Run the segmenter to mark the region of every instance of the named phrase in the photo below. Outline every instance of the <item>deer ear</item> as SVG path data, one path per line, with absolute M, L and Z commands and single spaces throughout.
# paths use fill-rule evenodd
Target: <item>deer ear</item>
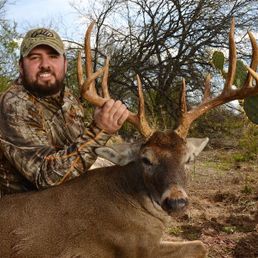
M 119 145 L 113 145 L 112 147 L 104 146 L 99 147 L 95 149 L 95 152 L 98 156 L 108 160 L 114 163 L 114 164 L 122 166 L 127 164 L 130 162 L 135 160 L 139 151 L 139 146 L 137 145 L 123 144 Z
M 118 164 L 120 159 L 120 154 L 111 148 L 110 147 L 102 146 L 103 147 L 99 147 L 95 149 L 95 153 L 100 157 L 112 162 L 115 164 Z
M 209 141 L 209 138 L 207 137 L 205 138 L 187 138 L 187 145 L 189 158 L 188 159 L 189 161 L 193 161 L 201 152 L 205 147 Z

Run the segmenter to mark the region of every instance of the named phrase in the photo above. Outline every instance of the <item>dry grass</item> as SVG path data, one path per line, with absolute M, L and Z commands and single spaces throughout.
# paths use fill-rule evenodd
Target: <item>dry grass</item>
M 251 258 L 258 257 L 258 214 L 257 210 L 258 206 L 258 159 L 246 162 L 236 162 L 234 159 L 234 151 L 224 150 L 211 150 L 203 152 L 199 159 L 190 170 L 189 175 L 189 195 L 191 199 L 191 205 L 186 213 L 174 219 L 176 223 L 173 222 L 167 231 L 165 238 L 174 239 L 190 239 L 188 240 L 200 239 L 209 247 L 209 258 Z

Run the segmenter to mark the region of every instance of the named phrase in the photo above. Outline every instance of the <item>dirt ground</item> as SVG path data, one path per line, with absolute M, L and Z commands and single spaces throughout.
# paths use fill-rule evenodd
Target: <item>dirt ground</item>
M 234 151 L 230 150 L 209 150 L 203 152 L 196 162 L 189 170 L 189 185 L 188 187 L 191 204 L 187 211 L 176 218 L 173 218 L 171 224 L 166 233 L 165 239 L 178 240 L 178 239 L 189 240 L 193 240 L 198 239 L 203 241 L 209 249 L 209 258 L 227 258 L 231 257 L 238 258 L 251 258 L 258 257 L 258 160 L 245 162 L 236 162 L 234 159 Z

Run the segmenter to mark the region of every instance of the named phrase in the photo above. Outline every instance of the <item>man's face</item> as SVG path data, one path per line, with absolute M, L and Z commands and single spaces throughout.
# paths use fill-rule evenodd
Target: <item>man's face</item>
M 65 75 L 67 68 L 67 62 L 64 56 L 55 51 L 54 49 L 49 46 L 45 45 L 40 45 L 31 50 L 31 51 L 27 56 L 22 58 L 20 62 L 20 74 L 21 74 L 24 87 L 40 96 L 46 96 L 53 95 L 59 92 L 63 87 L 63 83 Z

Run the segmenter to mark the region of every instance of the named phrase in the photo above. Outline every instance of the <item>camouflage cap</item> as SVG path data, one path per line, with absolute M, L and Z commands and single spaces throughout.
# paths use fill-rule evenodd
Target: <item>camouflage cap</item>
M 50 29 L 42 28 L 39 28 L 28 31 L 23 40 L 21 45 L 20 52 L 21 57 L 24 57 L 28 55 L 33 48 L 40 45 L 47 45 L 51 47 L 57 51 L 61 55 L 65 53 L 64 46 L 63 42 L 59 35 L 54 31 Z

